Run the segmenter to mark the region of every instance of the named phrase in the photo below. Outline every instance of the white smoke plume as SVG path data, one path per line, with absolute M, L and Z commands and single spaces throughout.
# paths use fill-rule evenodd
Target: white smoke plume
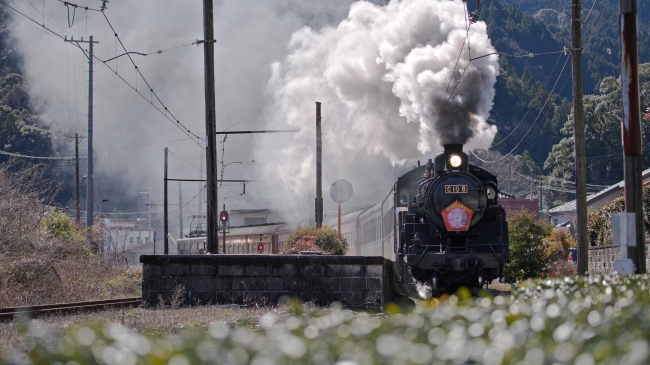
M 269 171 L 279 171 L 281 177 L 296 192 L 303 192 L 311 188 L 314 181 L 315 149 L 304 147 L 315 139 L 314 102 L 319 101 L 323 106 L 324 170 L 334 181 L 339 176 L 354 176 L 357 182 L 367 181 L 379 172 L 376 163 L 383 160 L 397 166 L 424 157 L 433 157 L 445 143 L 467 143 L 466 150 L 489 147 L 497 128 L 486 123 L 495 93 L 493 86 L 499 73 L 498 59 L 496 55 L 485 57 L 469 62 L 469 58 L 496 52 L 488 39 L 485 22 L 478 22 L 468 27 L 466 7 L 462 1 L 394 0 L 383 7 L 363 0 L 352 4 L 348 16 L 335 27 L 326 27 L 320 30 L 305 27 L 294 33 L 289 43 L 290 53 L 285 60 L 273 64 L 268 89 L 276 107 L 272 120 L 281 120 L 302 130 L 294 143 L 283 148 L 280 157 Z
M 366 2 L 291 0 L 260 1 L 255 0 L 215 1 L 215 54 L 217 130 L 300 129 L 298 134 L 229 135 L 224 154 L 219 144 L 219 159 L 225 162 L 225 179 L 254 179 L 268 182 L 248 184 L 242 197 L 242 184 L 224 185 L 219 189 L 219 206 L 225 202 L 228 209 L 248 207 L 279 209 L 311 210 L 315 176 L 315 101 L 323 102 L 324 164 L 323 183 L 327 218 L 334 217 L 336 206 L 327 196 L 329 184 L 342 177 L 351 181 L 356 192 L 343 211 L 373 204 L 385 197 L 395 178 L 421 159 L 432 158 L 444 142 L 467 140 L 469 148 L 488 147 L 496 130 L 485 123 L 494 93 L 493 85 L 498 74 L 497 56 L 484 57 L 468 64 L 466 8 L 461 0 L 415 0 Z M 145 210 L 144 188 L 153 186 L 151 203 L 162 203 L 163 147 L 170 147 L 169 169 L 171 178 L 198 178 L 202 150 L 100 63 L 95 62 L 95 137 L 96 199 L 108 199 L 103 211 L 120 210 L 125 201 L 137 201 L 138 210 Z M 80 51 L 16 15 L 13 32 L 35 98 L 43 102 L 43 118 L 73 133 L 85 134 L 87 75 L 87 62 Z M 203 37 L 201 2 L 171 0 L 111 1 L 106 13 L 128 50 L 146 53 L 188 44 Z M 204 134 L 203 48 L 189 45 L 160 54 L 133 57 L 156 92 L 176 116 L 196 134 Z M 63 35 L 87 38 L 94 34 L 96 55 L 105 60 L 123 53 L 101 13 L 78 10 L 72 27 L 68 28 L 68 16 L 74 13 L 59 1 L 47 1 L 42 8 L 18 1 L 19 9 Z M 468 28 L 472 58 L 493 52 L 483 22 L 479 22 Z M 110 62 L 132 86 L 144 87 L 126 56 Z M 197 212 L 199 183 L 185 183 L 182 187 L 186 215 Z M 100 0 L 76 0 L 79 6 L 100 7 Z M 178 184 L 171 184 L 169 196 L 173 205 Z

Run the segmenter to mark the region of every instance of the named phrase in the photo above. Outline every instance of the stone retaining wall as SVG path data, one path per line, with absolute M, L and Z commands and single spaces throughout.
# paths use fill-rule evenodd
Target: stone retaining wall
M 321 305 L 327 305 L 336 301 L 351 307 L 371 307 L 380 308 L 391 299 L 393 290 L 391 282 L 392 272 L 392 261 L 379 257 L 339 256 L 256 255 L 148 255 L 139 257 L 143 267 L 143 277 L 142 292 L 144 302 L 152 306 L 158 305 L 160 295 L 167 301 L 174 295 L 174 291 L 180 286 L 186 291 L 183 299 L 184 304 L 254 304 L 276 304 L 281 296 L 294 297 Z
M 603 245 L 599 246 L 595 246 L 589 247 L 589 275 L 601 274 L 599 275 L 612 273 L 613 260 L 620 258 L 620 247 L 616 247 L 611 245 Z M 650 269 L 650 258 L 649 254 L 650 244 L 646 243 L 646 267 Z

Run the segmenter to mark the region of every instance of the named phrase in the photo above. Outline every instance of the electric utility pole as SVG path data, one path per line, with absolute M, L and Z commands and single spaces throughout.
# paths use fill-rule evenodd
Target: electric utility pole
M 632 259 L 636 267 L 636 273 L 646 273 L 644 218 L 642 200 L 642 142 L 640 122 L 641 114 L 639 91 L 638 58 L 637 17 L 636 0 L 619 0 L 619 19 L 621 54 L 622 111 L 622 136 L 624 156 L 625 198 L 626 212 L 635 213 L 636 247 L 628 247 L 628 257 Z
M 93 56 L 93 45 L 100 42 L 93 41 L 93 36 L 90 36 L 88 41 L 80 40 L 74 40 L 72 37 L 69 41 L 66 36 L 64 40 L 65 42 L 84 43 L 89 43 L 87 54 L 85 50 L 84 53 L 88 59 L 89 63 L 89 81 L 88 104 L 88 130 L 87 138 L 88 142 L 87 175 L 87 186 L 86 209 L 86 242 L 89 247 L 91 245 L 94 208 L 94 181 L 93 158 Z M 83 52 L 83 47 L 79 46 L 79 47 Z
M 214 47 L 213 0 L 203 0 L 204 29 L 204 67 L 205 89 L 206 144 L 206 156 L 207 174 L 206 178 L 207 198 L 207 204 L 206 208 L 207 218 L 207 223 L 206 236 L 208 244 L 208 252 L 212 254 L 218 253 L 218 229 L 219 219 L 217 209 L 217 159 L 216 132 L 215 82 L 214 71 Z
M 75 219 L 77 227 L 79 227 L 81 223 L 80 214 L 80 186 L 79 173 L 80 175 L 79 168 L 79 138 L 78 133 L 75 133 L 75 206 L 76 210 L 75 215 Z
M 182 197 L 182 193 L 181 186 L 182 182 L 178 181 L 179 197 L 179 225 L 179 238 L 184 238 L 183 235 L 183 210 Z
M 148 198 L 148 201 L 146 205 L 148 208 L 148 240 L 150 243 L 152 239 L 151 232 L 151 207 L 153 206 L 151 203 L 150 196 L 150 192 L 153 187 L 143 187 L 148 190 L 147 191 L 147 192 L 140 192 L 140 194 L 144 194 L 146 193 Z
M 164 240 L 163 238 L 164 246 L 164 254 L 168 256 L 168 236 L 169 232 L 168 219 L 168 179 L 167 181 L 168 173 L 168 149 L 169 148 L 165 147 L 164 152 Z
M 574 122 L 574 136 L 576 179 L 576 212 L 578 251 L 578 275 L 585 275 L 588 270 L 588 244 L 586 190 L 586 152 L 583 95 L 582 58 L 581 31 L 582 25 L 580 0 L 571 0 L 572 26 L 572 90 Z
M 316 102 L 316 143 L 317 141 L 316 150 L 316 188 L 315 211 L 316 228 L 321 228 L 323 221 L 323 209 L 322 186 L 322 144 L 321 121 L 322 120 L 321 113 L 321 102 Z

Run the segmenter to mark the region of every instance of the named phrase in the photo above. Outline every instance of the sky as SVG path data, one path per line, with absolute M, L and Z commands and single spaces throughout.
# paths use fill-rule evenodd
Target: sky
M 329 197 L 329 187 L 336 179 L 348 179 L 354 187 L 353 197 L 342 209 L 348 211 L 376 203 L 385 197 L 398 176 L 441 151 L 441 143 L 461 139 L 471 148 L 489 147 L 496 130 L 485 123 L 492 103 L 498 67 L 496 55 L 470 63 L 465 43 L 469 38 L 473 52 L 485 54 L 493 50 L 481 21 L 468 29 L 462 1 L 407 0 L 380 6 L 370 2 L 289 0 L 259 1 L 215 1 L 214 16 L 215 41 L 216 130 L 298 129 L 299 133 L 254 135 L 218 136 L 218 159 L 224 163 L 223 178 L 256 180 L 247 184 L 244 196 L 242 184 L 223 183 L 219 191 L 219 205 L 226 204 L 227 209 L 268 208 L 287 211 L 287 220 L 312 215 L 315 184 L 315 101 L 323 102 L 323 187 L 326 213 L 334 214 L 337 205 Z M 14 6 L 62 36 L 87 39 L 93 35 L 95 55 L 103 61 L 125 53 L 108 24 L 109 20 L 127 51 L 147 54 L 130 54 L 144 80 L 126 55 L 105 63 L 94 61 L 94 129 L 96 200 L 108 199 L 104 211 L 146 210 L 144 192 L 151 191 L 151 203 L 162 204 L 164 147 L 169 147 L 169 178 L 199 179 L 204 162 L 204 142 L 188 136 L 165 117 L 165 108 L 195 135 L 205 136 L 203 47 L 191 44 L 203 38 L 202 5 L 197 1 L 166 0 L 110 1 L 105 12 L 86 11 L 81 7 L 100 8 L 100 0 L 78 0 L 78 9 L 53 0 L 14 0 Z M 17 48 L 22 54 L 32 94 L 42 106 L 43 121 L 68 133 L 86 134 L 88 64 L 82 51 L 22 19 L 16 18 L 13 31 Z M 192 215 L 198 209 L 200 182 L 182 183 L 183 209 Z M 178 203 L 178 183 L 169 183 L 170 203 Z

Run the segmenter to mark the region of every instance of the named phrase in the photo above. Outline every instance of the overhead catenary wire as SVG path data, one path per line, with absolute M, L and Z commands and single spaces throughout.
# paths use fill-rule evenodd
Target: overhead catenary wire
M 199 170 L 200 171 L 202 171 L 199 167 L 186 160 L 178 155 L 174 153 L 169 149 L 167 149 L 167 151 L 181 160 L 193 167 Z
M 142 73 L 124 45 L 118 34 L 104 11 L 101 12 L 112 31 L 115 37 L 136 70 L 136 74 L 140 76 L 149 90 L 151 94 L 165 110 L 164 116 L 168 118 L 167 113 L 176 123 L 177 128 L 183 130 L 187 135 L 196 139 L 195 143 L 204 149 L 200 142 L 202 139 L 199 135 L 195 134 L 175 117 L 153 89 Z M 147 101 L 147 98 L 135 88 L 131 87 L 137 92 Z M 151 105 L 155 107 L 160 111 L 153 103 L 153 100 L 148 100 Z M 113 70 L 106 62 L 102 62 L 110 69 Z M 119 77 L 126 82 L 121 76 Z
M 104 63 L 111 61 L 123 56 L 132 54 L 144 56 L 148 56 L 154 54 L 161 54 L 165 52 L 185 47 L 192 45 L 198 44 L 198 40 L 194 42 L 177 46 L 166 49 L 154 51 L 146 53 L 139 52 L 133 51 L 125 52 L 121 54 L 106 60 L 103 60 Z
M 148 98 L 135 88 L 112 68 L 106 63 L 102 63 L 128 86 L 154 107 L 158 112 L 175 125 L 196 143 L 200 148 L 205 149 L 200 142 L 201 138 L 197 135 L 193 133 L 175 118 L 168 109 L 161 101 L 152 89 L 151 90 L 163 107 L 164 111 L 159 107 L 155 105 Z M 46 31 L 59 38 L 65 40 L 66 38 L 46 26 L 43 26 L 28 15 L 21 11 L 13 7 L 3 0 L 0 0 L 0 3 L 17 14 L 37 25 Z M 72 43 L 72 45 L 84 51 L 82 47 L 75 43 Z M 93 57 L 100 62 L 103 61 L 96 56 Z M 59 0 L 61 3 L 67 3 L 64 1 Z M 114 33 L 120 42 L 119 38 L 116 33 Z M 95 9 L 88 9 L 91 10 L 100 11 Z M 136 64 L 131 60 L 134 65 Z M 105 18 L 108 20 L 104 14 Z

